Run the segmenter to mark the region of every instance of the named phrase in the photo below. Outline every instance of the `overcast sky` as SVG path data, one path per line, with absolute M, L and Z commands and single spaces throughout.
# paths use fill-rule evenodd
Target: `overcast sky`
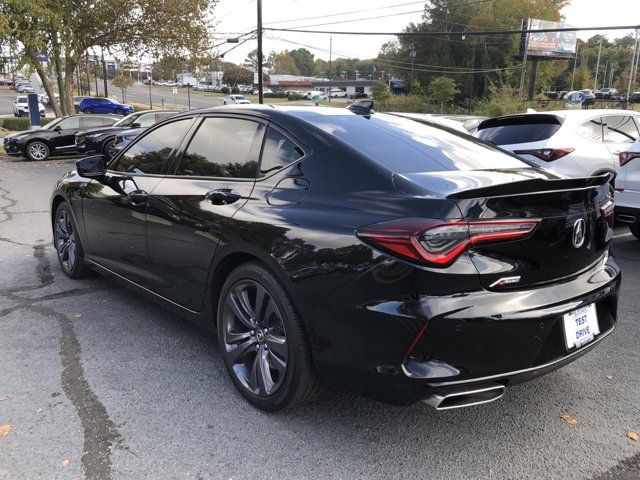
M 352 31 L 401 31 L 410 21 L 419 22 L 425 1 L 397 0 L 322 0 L 318 3 L 307 0 L 263 0 L 263 26 L 284 27 L 302 27 L 319 30 Z M 571 5 L 564 10 L 566 23 L 580 27 L 640 24 L 640 0 L 573 0 Z M 231 36 L 226 32 L 243 33 L 255 29 L 256 17 L 256 0 L 220 0 L 215 11 L 219 22 L 216 28 L 216 43 L 224 42 L 225 38 Z M 329 59 L 329 35 L 266 31 L 263 48 L 266 54 L 272 50 L 296 49 L 303 46 L 309 49 L 316 57 Z M 381 44 L 395 37 L 373 36 L 333 35 L 333 56 L 372 58 L 378 55 Z M 225 59 L 237 63 L 244 61 L 247 53 L 256 48 L 256 40 L 251 40 L 226 54 Z M 616 31 L 608 34 L 611 39 L 622 36 L 627 32 Z M 579 32 L 579 38 L 587 38 L 598 32 Z M 225 44 L 220 47 L 220 52 L 227 50 L 234 44 Z M 338 23 L 353 19 L 363 20 L 358 22 Z M 384 15 L 384 18 L 370 18 Z M 297 20 L 288 23 L 284 20 Z M 310 27 L 317 24 L 327 24 Z

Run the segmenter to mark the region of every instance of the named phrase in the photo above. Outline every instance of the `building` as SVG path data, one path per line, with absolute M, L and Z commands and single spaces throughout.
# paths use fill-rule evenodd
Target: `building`
M 340 89 L 345 91 L 349 96 L 353 96 L 356 94 L 364 94 L 370 97 L 371 89 L 375 82 L 374 80 L 356 79 L 358 80 L 341 79 L 331 80 L 323 79 L 321 80 L 317 80 L 313 82 L 313 88 L 317 90 L 321 90 L 328 93 L 330 89 Z

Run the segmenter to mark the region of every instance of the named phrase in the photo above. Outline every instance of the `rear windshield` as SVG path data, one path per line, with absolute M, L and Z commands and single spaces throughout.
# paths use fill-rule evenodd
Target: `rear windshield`
M 535 142 L 546 140 L 553 136 L 561 128 L 561 122 L 559 118 L 552 115 L 528 115 L 524 116 L 520 116 L 492 119 L 482 122 L 474 136 L 488 142 L 498 145 L 505 145 Z
M 338 138 L 394 172 L 401 173 L 512 168 L 520 168 L 531 166 L 517 158 L 476 140 L 472 137 L 460 132 L 436 125 L 432 126 L 405 118 L 382 114 L 375 114 L 369 117 L 360 115 L 321 115 L 306 117 L 305 119 Z

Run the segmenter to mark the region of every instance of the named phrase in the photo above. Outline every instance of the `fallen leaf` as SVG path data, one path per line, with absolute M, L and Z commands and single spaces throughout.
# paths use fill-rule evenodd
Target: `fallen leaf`
M 79 313 L 75 313 L 77 314 L 74 314 L 74 318 L 80 318 L 83 316 Z
M 579 423 L 577 419 L 569 415 L 562 415 L 561 418 L 567 423 L 571 425 L 576 425 Z
M 613 375 L 606 375 L 606 377 L 607 379 L 611 380 L 613 379 Z
M 638 441 L 640 440 L 640 436 L 638 433 L 630 431 L 631 432 L 627 432 L 627 435 L 631 440 Z
M 2 424 L 4 425 L 0 425 L 0 437 L 8 435 L 11 431 L 12 430 L 12 426 L 9 424 Z
M 39 413 L 43 412 L 43 409 L 41 408 L 37 408 L 36 410 L 35 408 L 35 413 Z
M 68 467 L 70 462 L 69 459 L 63 459 L 61 464 L 63 469 Z

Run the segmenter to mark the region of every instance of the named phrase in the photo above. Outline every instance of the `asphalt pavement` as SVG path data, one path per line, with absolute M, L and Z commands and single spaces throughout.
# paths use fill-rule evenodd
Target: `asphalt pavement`
M 466 409 L 438 412 L 420 403 L 406 408 L 390 407 L 331 387 L 313 403 L 288 413 L 266 414 L 251 407 L 239 395 L 228 378 L 214 337 L 143 297 L 100 276 L 73 282 L 61 273 L 51 241 L 49 198 L 56 179 L 73 167 L 73 160 L 56 159 L 39 163 L 0 158 L 0 478 L 5 479 L 390 479 L 640 479 L 640 442 L 628 438 L 627 432 L 640 432 L 640 383 L 639 326 L 640 241 L 618 228 L 612 249 L 624 271 L 618 328 L 593 351 L 564 368 L 532 382 L 512 387 L 500 401 Z M 565 414 L 578 420 L 573 426 L 561 418 Z

